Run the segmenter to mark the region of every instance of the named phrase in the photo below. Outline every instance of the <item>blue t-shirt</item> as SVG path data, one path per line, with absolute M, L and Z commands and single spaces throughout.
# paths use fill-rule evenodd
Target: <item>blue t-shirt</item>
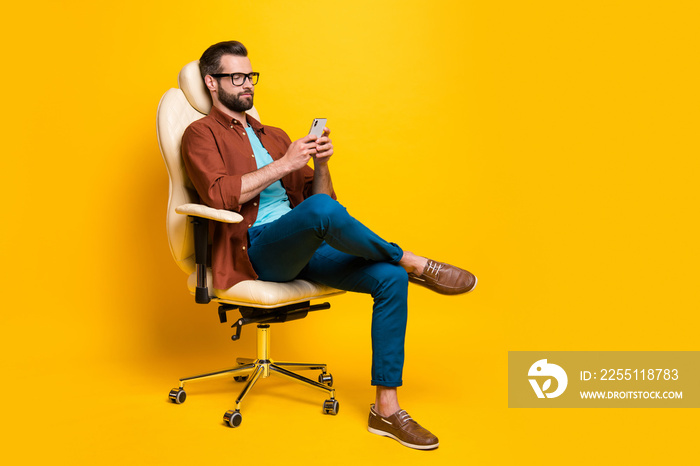
M 292 210 L 285 190 L 280 181 L 277 180 L 260 193 L 260 198 L 258 214 L 254 227 L 274 221 L 286 213 Z M 252 147 L 258 170 L 274 161 L 257 137 L 254 130 L 248 125 L 246 131 Z

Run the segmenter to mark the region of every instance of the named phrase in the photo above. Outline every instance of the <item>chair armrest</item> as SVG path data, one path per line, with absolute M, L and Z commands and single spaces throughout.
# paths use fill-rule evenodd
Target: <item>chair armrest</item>
M 208 304 L 210 300 L 207 282 L 208 248 L 208 242 L 209 236 L 208 232 L 209 222 L 200 219 L 212 220 L 225 223 L 239 223 L 244 219 L 241 215 L 235 212 L 211 208 L 205 205 L 188 203 L 175 208 L 176 213 L 193 217 L 192 221 L 194 233 L 194 247 L 197 278 L 197 285 L 195 295 L 196 302 L 200 304 Z
M 225 223 L 239 223 L 244 219 L 241 215 L 235 212 L 211 208 L 204 205 L 189 203 L 191 204 L 186 204 L 176 207 L 175 212 L 179 214 L 188 215 L 208 219 Z

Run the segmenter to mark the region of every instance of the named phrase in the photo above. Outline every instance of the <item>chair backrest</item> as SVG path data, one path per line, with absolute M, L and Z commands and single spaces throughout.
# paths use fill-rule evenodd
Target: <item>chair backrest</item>
M 186 203 L 200 203 L 198 195 L 186 173 L 181 154 L 181 142 L 184 131 L 193 122 L 205 116 L 211 109 L 212 103 L 210 95 L 201 77 L 197 60 L 186 64 L 178 75 L 178 89 L 169 89 L 160 100 L 157 112 L 157 135 L 160 148 L 169 176 L 169 196 L 166 225 L 171 253 L 179 267 L 189 275 L 195 271 L 193 226 L 185 215 L 176 214 L 175 208 Z M 256 109 L 252 108 L 248 113 L 257 120 L 260 120 Z

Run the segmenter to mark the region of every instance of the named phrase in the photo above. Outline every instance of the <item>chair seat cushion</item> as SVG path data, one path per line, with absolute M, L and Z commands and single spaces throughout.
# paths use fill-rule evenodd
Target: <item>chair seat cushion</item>
M 304 280 L 296 280 L 282 283 L 257 280 L 248 280 L 240 282 L 226 290 L 215 289 L 211 288 L 212 278 L 210 268 L 207 273 L 207 282 L 209 286 L 209 294 L 211 299 L 219 302 L 264 308 L 272 308 L 284 305 L 324 298 L 335 295 L 344 293 L 344 291 Z M 195 293 L 197 277 L 195 272 L 188 277 L 188 287 L 191 293 Z

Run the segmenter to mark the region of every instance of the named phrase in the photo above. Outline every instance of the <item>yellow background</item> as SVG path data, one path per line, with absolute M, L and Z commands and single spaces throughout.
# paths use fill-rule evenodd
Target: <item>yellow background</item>
M 454 464 L 690 463 L 696 461 L 696 410 L 516 410 L 507 408 L 507 350 L 698 350 L 698 107 L 698 9 L 696 1 L 369 1 L 127 2 L 56 1 L 16 2 L 3 8 L 2 47 L 2 260 L 2 452 L 14 464 L 215 464 L 243 460 L 262 464 L 405 463 Z M 411 250 L 472 269 L 481 279 L 474 294 L 451 298 L 412 288 L 403 406 L 440 437 L 441 447 L 431 454 L 412 451 L 364 431 L 373 391 L 369 384 L 371 299 L 350 294 L 333 300 L 333 309 L 274 329 L 273 358 L 327 361 L 334 375 L 341 409 L 338 417 L 320 415 L 321 393 L 270 379 L 262 381 L 243 406 L 244 424 L 234 431 L 220 424 L 224 411 L 233 407 L 238 387 L 229 380 L 191 385 L 184 406 L 170 405 L 165 397 L 180 376 L 228 366 L 234 357 L 254 353 L 254 329 L 245 328 L 242 342 L 231 343 L 229 327 L 218 323 L 215 306 L 196 306 L 186 290 L 185 277 L 170 258 L 164 230 L 168 180 L 155 137 L 155 111 L 162 93 L 175 85 L 178 71 L 213 42 L 238 38 L 249 47 L 255 69 L 262 73 L 255 101 L 264 122 L 285 128 L 294 140 L 306 133 L 312 117 L 328 117 L 336 150 L 332 166 L 336 190 L 351 212 L 386 237 Z

